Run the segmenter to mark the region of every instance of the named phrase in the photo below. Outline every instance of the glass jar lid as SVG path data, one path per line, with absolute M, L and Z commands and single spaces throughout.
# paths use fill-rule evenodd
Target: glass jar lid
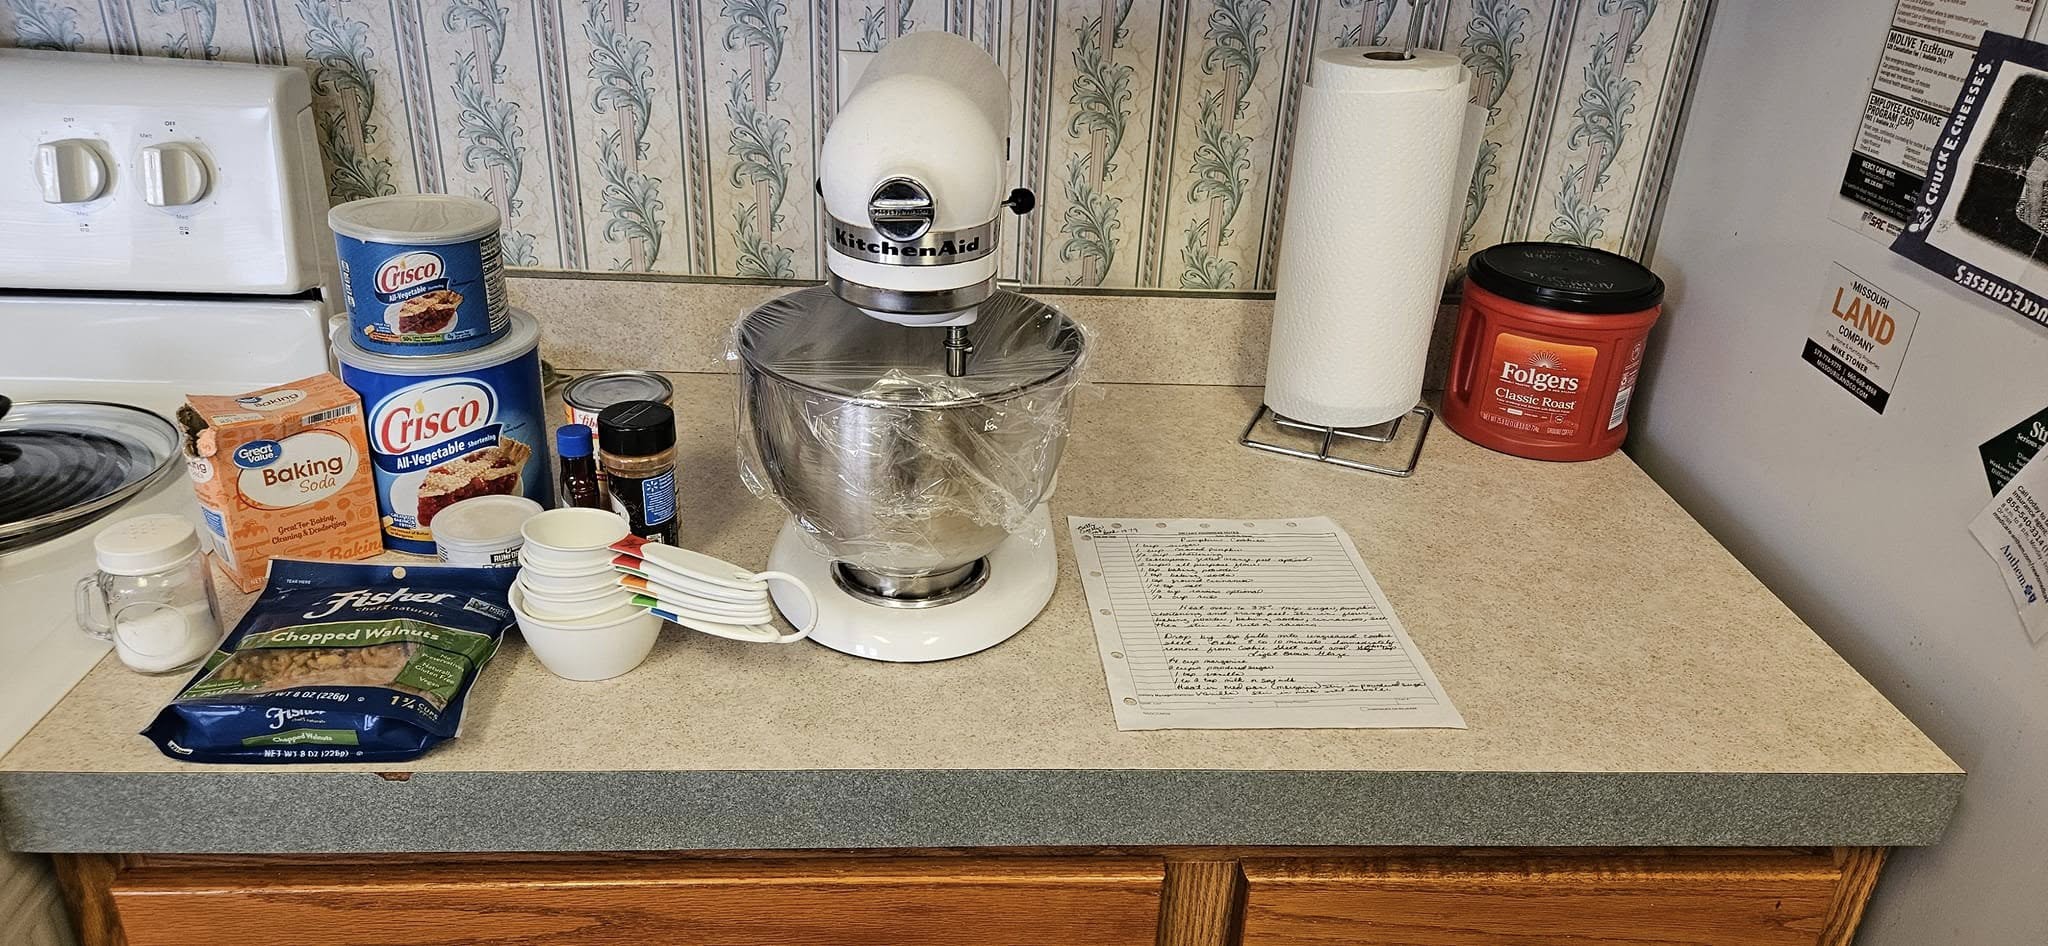
M 119 521 L 99 532 L 93 542 L 98 566 L 101 571 L 114 575 L 133 576 L 147 575 L 180 565 L 199 551 L 198 537 L 191 521 L 182 516 L 170 514 L 152 514 L 133 517 Z
M 946 327 L 902 325 L 874 318 L 821 286 L 792 292 L 764 304 L 741 319 L 735 338 L 738 357 L 749 367 L 811 391 L 838 398 L 900 406 L 948 406 L 1002 398 L 1063 380 L 1080 364 L 1087 342 L 1078 325 L 1057 308 L 1028 296 L 1001 290 L 977 306 L 977 320 L 965 328 L 972 349 L 964 376 L 947 375 Z

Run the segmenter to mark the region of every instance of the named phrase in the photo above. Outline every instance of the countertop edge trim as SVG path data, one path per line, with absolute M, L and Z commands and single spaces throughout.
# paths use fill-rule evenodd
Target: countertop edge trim
M 1540 846 L 1919 846 L 1940 840 L 1962 792 L 1961 773 L 1531 773 L 1158 770 L 841 770 L 803 771 L 421 772 L 397 782 L 365 772 L 0 773 L 0 837 L 17 850 L 59 853 L 235 853 L 569 851 L 1156 845 Z

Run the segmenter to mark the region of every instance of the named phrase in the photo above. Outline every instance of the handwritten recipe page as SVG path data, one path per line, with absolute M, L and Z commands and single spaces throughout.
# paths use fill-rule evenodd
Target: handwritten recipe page
M 1407 634 L 1346 533 L 1326 517 L 1281 520 L 1145 520 L 1069 517 L 1069 525 L 1119 729 L 1392 728 L 1465 728 L 1462 718 Z

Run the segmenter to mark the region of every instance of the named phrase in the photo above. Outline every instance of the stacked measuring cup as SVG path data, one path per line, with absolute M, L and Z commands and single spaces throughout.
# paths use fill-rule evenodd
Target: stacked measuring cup
M 560 508 L 540 513 L 525 521 L 519 558 L 520 572 L 509 597 L 523 636 L 545 668 L 571 680 L 601 680 L 627 673 L 646 659 L 665 620 L 715 636 L 750 642 L 789 643 L 808 637 L 809 627 L 785 634 L 775 627 L 767 583 L 791 578 L 775 573 L 753 573 L 707 555 L 631 536 L 626 519 L 613 512 L 589 508 Z
M 510 601 L 524 638 L 542 664 L 554 674 L 573 680 L 598 680 L 620 675 L 638 666 L 651 650 L 660 630 L 661 618 L 634 604 L 630 590 L 621 587 L 611 565 L 609 546 L 630 534 L 625 519 L 607 510 L 560 507 L 529 518 L 522 527 L 523 542 L 518 557 L 521 572 L 510 590 Z

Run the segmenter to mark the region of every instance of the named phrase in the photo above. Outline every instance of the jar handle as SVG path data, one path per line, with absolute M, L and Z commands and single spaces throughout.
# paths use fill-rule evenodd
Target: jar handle
M 1470 402 L 1472 384 L 1476 374 L 1472 361 L 1476 357 L 1480 339 L 1483 335 L 1484 315 L 1473 305 L 1474 318 L 1469 322 L 1461 319 L 1458 328 L 1460 335 L 1457 350 L 1453 356 L 1447 395 L 1461 403 Z
M 78 624 L 85 633 L 100 640 L 112 641 L 111 615 L 104 619 L 97 616 L 94 612 L 105 613 L 107 605 L 104 597 L 97 588 L 98 574 L 89 574 L 78 581 L 75 587 L 75 611 Z

